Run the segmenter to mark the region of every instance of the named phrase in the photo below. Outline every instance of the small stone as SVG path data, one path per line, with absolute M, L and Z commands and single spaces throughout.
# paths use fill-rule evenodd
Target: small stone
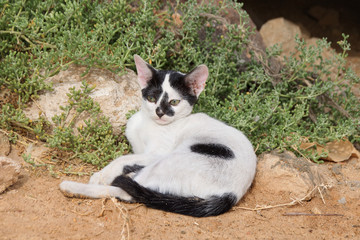
M 347 198 L 343 197 L 337 201 L 341 204 L 346 204 L 346 199 Z
M 18 179 L 20 173 L 21 165 L 10 158 L 6 157 L 0 157 L 0 194 L 2 193 L 9 187 L 16 183 Z
M 311 212 L 314 214 L 322 214 L 322 212 L 320 211 L 321 210 L 316 207 L 315 207 L 311 209 Z
M 341 174 L 342 166 L 339 164 L 335 164 L 332 168 L 332 172 L 336 175 L 340 175 Z
M 360 188 L 360 181 L 359 181 L 353 180 L 355 181 L 348 181 L 348 185 L 349 184 L 351 188 Z

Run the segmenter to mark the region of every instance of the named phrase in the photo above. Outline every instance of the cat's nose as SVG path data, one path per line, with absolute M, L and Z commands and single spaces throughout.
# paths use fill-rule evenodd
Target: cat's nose
M 156 109 L 156 113 L 159 118 L 161 118 L 164 114 L 159 107 Z

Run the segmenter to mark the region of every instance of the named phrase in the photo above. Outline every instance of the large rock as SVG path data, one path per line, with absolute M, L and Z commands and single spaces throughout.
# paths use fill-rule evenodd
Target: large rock
M 270 20 L 263 25 L 260 30 L 260 33 L 267 48 L 268 47 L 278 44 L 282 47 L 282 55 L 288 55 L 288 53 L 294 50 L 296 45 L 295 41 L 295 36 L 297 35 L 301 38 L 301 30 L 299 26 L 281 17 L 282 18 L 278 18 Z
M 18 179 L 20 173 L 21 165 L 16 162 L 10 158 L 6 157 L 0 157 L 0 194 L 2 193 L 9 187 L 16 183 Z
M 281 153 L 274 151 L 274 152 L 261 155 L 258 159 L 257 173 L 254 181 L 253 192 L 258 192 L 262 194 L 268 194 L 276 196 L 277 199 L 283 197 L 283 200 L 296 199 L 303 198 L 317 186 L 326 185 L 335 185 L 336 180 L 331 177 L 331 173 L 326 166 L 313 163 L 304 159 L 296 157 L 292 152 L 285 152 Z
M 296 36 L 301 39 L 305 40 L 306 47 L 313 46 L 317 46 L 317 42 L 321 39 L 313 37 L 310 38 L 309 34 L 303 30 L 297 25 L 283 18 L 277 18 L 268 21 L 261 27 L 260 32 L 266 47 L 270 47 L 276 44 L 280 45 L 282 49 L 281 56 L 285 56 L 288 57 L 293 54 L 295 57 L 299 57 L 300 53 L 296 48 L 297 44 L 295 41 Z M 323 48 L 321 54 L 323 59 L 331 59 L 333 57 L 334 51 L 332 48 Z M 330 78 L 335 80 L 337 72 L 337 66 L 335 65 L 330 68 Z M 316 59 L 315 64 L 320 64 L 322 59 Z
M 127 73 L 121 76 L 115 74 L 107 70 L 101 69 L 93 68 L 84 76 L 82 76 L 87 68 L 73 65 L 66 70 L 46 80 L 46 82 L 52 82 L 53 84 L 54 91 L 44 93 L 32 106 L 25 110 L 26 115 L 31 119 L 38 119 L 41 113 L 48 121 L 52 122 L 52 117 L 61 114 L 60 106 L 66 106 L 68 99 L 67 94 L 70 88 L 74 87 L 79 90 L 83 80 L 86 80 L 89 84 L 97 86 L 96 87 L 90 96 L 97 102 L 99 103 L 104 115 L 109 117 L 111 123 L 114 128 L 114 133 L 119 135 L 121 128 L 119 127 L 126 124 L 126 114 L 131 110 L 139 109 L 141 102 L 140 88 L 137 82 L 137 75 L 132 71 L 128 69 Z M 85 115 L 76 122 L 81 123 L 86 117 Z

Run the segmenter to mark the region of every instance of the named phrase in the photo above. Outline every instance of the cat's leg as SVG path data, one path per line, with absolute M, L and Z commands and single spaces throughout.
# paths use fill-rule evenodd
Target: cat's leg
M 124 167 L 128 169 L 134 166 L 140 168 L 149 165 L 152 161 L 156 161 L 157 157 L 151 154 L 128 154 L 130 155 L 125 155 L 118 158 L 114 160 L 99 172 L 93 174 L 89 181 L 89 184 L 93 184 L 110 185 L 115 178 L 120 175 L 125 174 Z
M 114 160 L 102 170 L 94 174 L 90 179 L 89 183 L 87 184 L 70 181 L 63 181 L 60 185 L 60 189 L 66 196 L 75 197 L 97 198 L 110 197 L 116 197 L 122 200 L 127 201 L 131 201 L 131 197 L 127 193 L 121 189 L 117 187 L 109 186 L 117 176 L 124 174 L 128 174 L 131 170 L 135 169 L 135 170 L 147 165 L 156 158 L 152 155 L 142 154 L 134 154 L 132 155 L 126 155 L 118 158 Z
M 111 186 L 110 186 L 94 184 L 87 184 L 70 181 L 63 181 L 60 185 L 60 189 L 63 193 L 64 195 L 68 197 L 87 198 L 99 198 L 116 197 L 124 201 L 131 201 L 132 197 L 120 188 Z

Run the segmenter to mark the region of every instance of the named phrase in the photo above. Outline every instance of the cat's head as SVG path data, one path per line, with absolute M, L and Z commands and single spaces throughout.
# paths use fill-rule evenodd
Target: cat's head
M 208 68 L 204 65 L 200 65 L 187 74 L 174 71 L 158 70 L 152 67 L 148 64 L 139 56 L 135 54 L 134 58 L 137 69 L 138 79 L 142 91 L 143 103 L 142 107 L 155 122 L 161 125 L 165 125 L 190 114 L 194 105 L 205 86 L 205 83 L 208 76 Z

